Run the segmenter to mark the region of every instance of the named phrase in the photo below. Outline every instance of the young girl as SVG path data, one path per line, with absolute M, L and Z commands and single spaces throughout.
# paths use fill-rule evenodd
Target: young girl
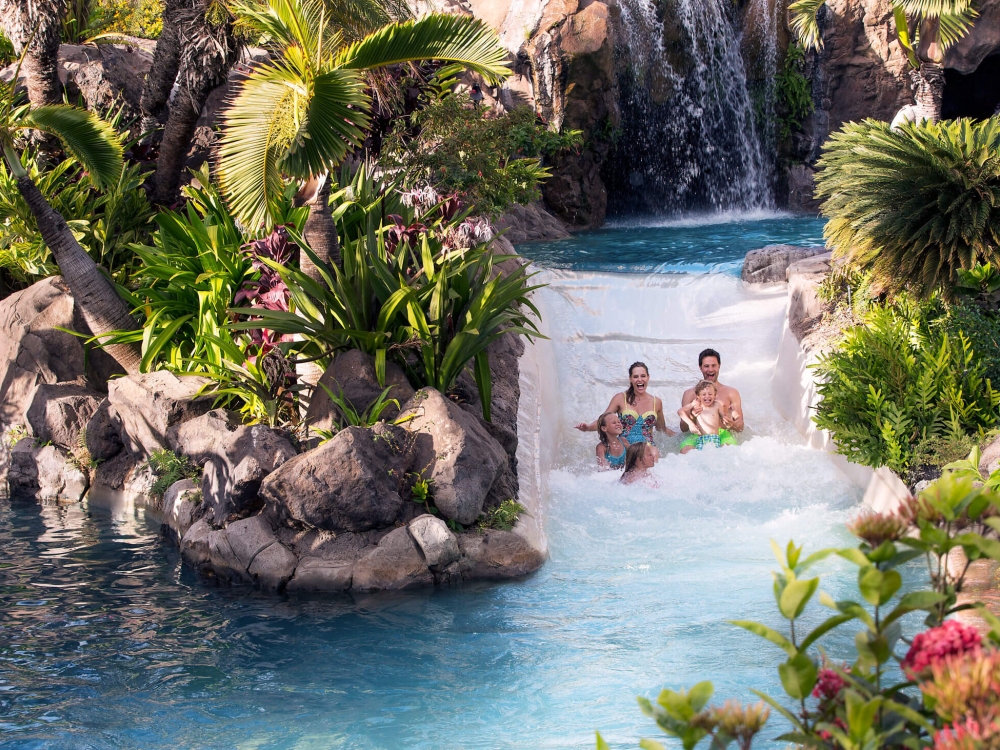
M 620 481 L 624 484 L 631 484 L 638 481 L 644 480 L 647 485 L 656 486 L 648 471 L 655 464 L 654 448 L 645 442 L 630 444 L 626 451 L 625 468 Z
M 629 444 L 622 436 L 623 428 L 621 421 L 617 413 L 613 412 L 607 412 L 598 419 L 598 432 L 600 441 L 596 448 L 598 463 L 601 470 L 620 469 L 624 468 L 626 457 L 626 450 Z
M 695 386 L 695 399 L 678 410 L 679 417 L 692 426 L 692 430 L 697 436 L 692 444 L 684 444 L 681 449 L 682 454 L 689 452 L 694 449 L 703 450 L 704 446 L 710 444 L 721 448 L 720 431 L 724 424 L 724 405 L 716 399 L 717 389 L 715 384 L 704 379 Z M 725 416 L 732 416 L 732 406 L 729 414 Z

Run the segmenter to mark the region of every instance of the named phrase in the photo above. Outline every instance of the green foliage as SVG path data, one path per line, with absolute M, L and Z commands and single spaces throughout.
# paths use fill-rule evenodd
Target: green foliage
M 931 324 L 934 305 L 919 305 L 902 298 L 889 306 L 872 308 L 865 316 L 863 324 L 847 331 L 839 346 L 816 364 L 820 381 L 818 391 L 822 397 L 814 419 L 818 427 L 831 431 L 840 452 L 854 462 L 874 467 L 887 466 L 900 473 L 911 465 L 916 445 L 938 437 L 960 442 L 965 436 L 977 436 L 996 425 L 1000 395 L 994 391 L 965 334 L 950 336 L 938 326 Z
M 803 74 L 805 63 L 805 50 L 799 43 L 791 43 L 788 48 L 775 80 L 777 103 L 777 130 L 779 139 L 784 140 L 801 129 L 803 122 L 815 109 L 809 80 Z
M 383 390 L 375 401 L 360 413 L 347 401 L 342 392 L 334 394 L 326 385 L 320 383 L 320 385 L 337 408 L 337 414 L 339 418 L 341 429 L 350 426 L 371 427 L 379 423 L 382 414 L 393 404 L 398 411 L 400 407 L 398 400 L 386 398 L 393 387 L 388 387 Z
M 984 264 L 977 265 L 970 269 L 960 269 L 956 271 L 957 278 L 955 291 L 956 295 L 970 299 L 984 311 L 995 313 L 1000 312 L 1000 268 L 988 262 Z
M 17 59 L 13 45 L 9 38 L 0 29 L 0 66 L 5 67 L 13 62 Z
M 553 132 L 538 124 L 530 107 L 519 108 L 506 115 L 498 115 L 490 109 L 474 107 L 467 94 L 451 94 L 437 100 L 413 115 L 409 123 L 400 121 L 383 146 L 379 161 L 387 171 L 401 170 L 405 185 L 431 184 L 441 193 L 456 194 L 483 214 L 498 215 L 514 204 L 525 204 L 540 198 L 539 183 L 551 174 L 542 164 L 540 159 L 578 148 L 583 144 L 581 131 Z
M 903 125 L 894 131 L 887 123 L 870 120 L 848 124 L 832 135 L 819 162 L 816 178 L 816 197 L 823 200 L 822 211 L 829 220 L 823 233 L 836 252 L 860 270 L 870 270 L 880 288 L 891 293 L 907 288 L 927 297 L 936 289 L 949 296 L 961 269 L 971 270 L 978 264 L 1000 264 L 1000 117 L 982 121 L 963 120 Z
M 486 511 L 481 518 L 478 524 L 479 530 L 496 529 L 507 531 L 511 530 L 521 514 L 526 512 L 526 508 L 511 498 L 501 502 L 499 506 Z
M 101 25 L 102 15 L 98 2 L 94 0 L 69 0 L 66 5 L 66 9 L 62 25 L 62 42 L 69 44 L 80 44 L 84 43 L 97 32 Z
M 21 440 L 29 436 L 28 430 L 24 424 L 13 424 L 6 428 L 0 436 L 0 442 L 8 449 L 12 448 Z
M 98 10 L 100 21 L 97 31 L 101 34 L 131 36 L 148 39 L 157 39 L 162 30 L 162 22 L 163 0 L 98 0 Z
M 954 565 L 952 552 L 960 551 L 966 560 L 1000 560 L 1000 543 L 997 539 L 1000 471 L 988 478 L 979 475 L 977 451 L 891 515 L 863 511 L 847 527 L 859 540 L 857 547 L 823 549 L 807 556 L 791 541 L 784 550 L 771 542 L 780 567 L 774 574 L 773 592 L 782 628 L 744 619 L 730 623 L 779 648 L 777 672 L 785 695 L 780 698 L 752 690 L 763 702 L 749 707 L 730 700 L 721 706 L 710 706 L 715 687 L 703 681 L 686 690 L 663 689 L 655 702 L 639 697 L 640 708 L 686 750 L 691 750 L 707 739 L 711 750 L 723 750 L 735 742 L 741 750 L 748 750 L 774 710 L 785 719 L 790 729 L 776 740 L 791 745 L 818 749 L 871 750 L 936 746 L 940 748 L 988 747 L 980 742 L 942 744 L 940 730 L 982 726 L 996 715 L 999 699 L 993 686 L 1000 659 L 1000 621 L 980 602 L 960 603 L 958 597 L 966 581 L 968 564 Z M 820 590 L 820 576 L 805 577 L 808 570 L 833 554 L 857 567 L 856 595 L 837 601 Z M 830 661 L 823 642 L 832 632 L 855 628 L 853 663 L 841 664 Z M 974 629 L 953 622 L 941 627 L 955 612 L 975 608 L 990 628 L 982 649 Z M 905 587 L 899 568 L 917 559 L 926 561 L 926 582 Z M 911 613 L 920 613 L 930 631 L 919 634 L 925 645 L 903 634 Z M 831 612 L 810 630 L 802 621 L 816 601 Z M 641 748 L 663 749 L 661 742 L 642 739 Z M 609 747 L 598 732 L 597 749 Z M 978 668 L 984 679 L 972 677 Z
M 153 452 L 148 459 L 148 464 L 157 478 L 150 490 L 154 496 L 161 497 L 170 486 L 181 479 L 197 479 L 201 474 L 201 468 L 192 463 L 187 457 L 180 456 L 168 449 L 162 449 Z
M 43 168 L 33 152 L 27 151 L 21 155 L 21 163 L 51 206 L 63 216 L 77 240 L 98 264 L 108 270 L 115 281 L 125 284 L 135 269 L 137 261 L 130 247 L 131 243 L 145 241 L 149 236 L 153 211 L 141 186 L 144 176 L 136 164 L 127 165 L 115 183 L 99 189 L 74 159 L 67 159 L 47 169 Z M 24 284 L 59 273 L 38 231 L 36 220 L 18 191 L 15 179 L 6 166 L 0 162 L 0 266 L 16 281 Z
M 271 263 L 291 291 L 292 312 L 255 310 L 258 323 L 238 323 L 230 327 L 238 331 L 262 325 L 279 334 L 302 336 L 308 345 L 301 350 L 303 356 L 319 357 L 338 348 L 353 347 L 374 355 L 379 379 L 384 379 L 385 362 L 390 356 L 406 369 L 411 381 L 418 386 L 430 385 L 443 393 L 450 389 L 460 374 L 472 361 L 487 420 L 491 395 L 487 346 L 507 331 L 537 336 L 536 326 L 529 313 L 539 314 L 527 297 L 533 289 L 524 265 L 505 274 L 495 273 L 495 265 L 508 256 L 496 256 L 485 241 L 468 248 L 461 244 L 463 229 L 482 228 L 482 222 L 459 215 L 450 217 L 444 204 L 432 207 L 416 218 L 410 210 L 400 224 L 383 222 L 382 201 L 388 190 L 378 190 L 363 169 L 352 186 L 339 192 L 335 200 L 346 199 L 336 210 L 342 242 L 343 268 L 324 264 L 306 247 L 299 243 L 320 269 L 322 283 L 316 282 L 297 269 Z
M 954 340 L 961 331 L 968 340 L 976 356 L 977 361 L 984 367 L 986 377 L 992 382 L 1000 382 L 1000 315 L 986 312 L 973 300 L 960 298 L 947 306 L 947 313 L 935 323 Z

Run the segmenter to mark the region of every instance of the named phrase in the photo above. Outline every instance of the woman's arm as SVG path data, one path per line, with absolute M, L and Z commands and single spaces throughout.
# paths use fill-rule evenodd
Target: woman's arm
M 656 425 L 657 429 L 663 432 L 668 436 L 672 436 L 676 434 L 676 432 L 666 426 L 662 403 L 661 399 L 657 398 L 655 400 L 655 408 L 657 417 L 657 421 Z
M 620 412 L 623 399 L 623 394 L 619 393 L 613 397 L 607 409 L 602 414 L 610 412 Z M 578 423 L 574 428 L 584 432 L 597 431 L 598 427 L 598 422 L 599 418 L 590 423 Z

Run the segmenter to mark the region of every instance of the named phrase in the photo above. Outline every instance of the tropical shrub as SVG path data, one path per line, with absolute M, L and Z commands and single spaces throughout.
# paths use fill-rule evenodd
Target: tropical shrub
M 162 18 L 163 4 L 162 0 L 98 0 L 97 7 L 99 22 L 97 31 L 104 34 L 131 36 L 147 39 L 157 39 L 162 29 Z
M 985 375 L 990 381 L 1000 383 L 1000 315 L 984 311 L 974 300 L 960 298 L 947 306 L 945 315 L 935 323 L 953 339 L 961 332 L 968 340 L 976 356 L 977 361 L 983 366 Z
M 406 200 L 422 210 L 418 217 L 410 207 L 404 215 L 391 215 L 383 222 L 377 210 L 368 211 L 363 231 L 356 214 L 357 204 L 334 211 L 342 220 L 342 268 L 324 263 L 301 240 L 302 250 L 317 266 L 322 278 L 317 282 L 300 270 L 269 261 L 289 289 L 292 311 L 255 310 L 256 322 L 231 325 L 237 331 L 260 325 L 285 336 L 301 336 L 307 344 L 299 351 L 306 357 L 324 358 L 337 349 L 351 347 L 373 354 L 379 379 L 384 379 L 385 363 L 390 356 L 402 366 L 415 386 L 428 385 L 446 393 L 471 361 L 486 417 L 490 419 L 491 379 L 486 347 L 507 331 L 538 336 L 536 325 L 527 311 L 539 315 L 527 296 L 533 289 L 524 265 L 503 274 L 495 271 L 495 264 L 509 257 L 495 255 L 488 242 L 493 238 L 488 222 L 458 212 L 458 203 L 453 199 L 426 205 L 427 191 L 413 191 Z
M 783 652 L 777 671 L 784 694 L 783 699 L 753 690 L 761 702 L 746 706 L 730 700 L 720 706 L 708 706 L 715 690 L 710 682 L 701 682 L 686 690 L 663 689 L 655 702 L 639 697 L 640 708 L 669 736 L 678 739 L 685 750 L 691 750 L 707 739 L 710 750 L 723 750 L 735 742 L 741 750 L 749 750 L 774 711 L 786 720 L 788 730 L 771 741 L 821 750 L 878 750 L 882 747 L 951 750 L 995 747 L 1000 734 L 1000 621 L 982 603 L 959 600 L 970 565 L 958 562 L 952 552 L 962 552 L 966 561 L 1000 560 L 998 475 L 987 489 L 977 469 L 963 467 L 945 475 L 894 513 L 880 514 L 864 511 L 847 526 L 860 541 L 856 547 L 819 550 L 807 556 L 791 541 L 784 550 L 772 543 L 780 569 L 774 572 L 773 588 L 778 611 L 788 627 L 776 629 L 759 622 L 737 620 L 730 623 L 757 635 Z M 809 570 L 833 554 L 857 566 L 857 596 L 838 601 L 820 590 L 820 576 L 806 577 Z M 900 570 L 916 559 L 927 562 L 925 585 L 905 586 Z M 824 641 L 830 633 L 854 626 L 857 630 L 850 656 Z M 832 613 L 809 631 L 801 619 L 818 594 L 819 603 Z M 986 637 L 950 616 L 974 608 L 989 629 Z M 664 750 L 660 742 L 644 738 L 639 745 L 647 750 Z M 597 750 L 609 746 L 598 733 Z M 906 636 L 916 626 L 923 631 Z M 912 615 L 924 617 L 922 626 Z
M 1000 264 L 1000 117 L 982 121 L 958 120 L 949 122 L 906 124 L 894 130 L 887 123 L 870 120 L 848 124 L 832 135 L 819 162 L 816 177 L 816 197 L 822 200 L 822 214 L 830 219 L 823 232 L 835 252 L 860 270 L 870 270 L 880 289 L 893 293 L 907 288 L 925 297 L 938 290 L 949 297 L 962 269 L 968 270 L 981 263 Z
M 992 386 L 967 337 L 960 331 L 953 336 L 940 326 L 931 324 L 935 306 L 901 298 L 892 304 L 872 307 L 864 316 L 862 324 L 848 330 L 839 345 L 816 364 L 821 398 L 814 420 L 817 426 L 830 431 L 840 452 L 854 462 L 874 467 L 887 466 L 900 473 L 912 463 L 914 448 L 923 441 L 941 437 L 958 440 L 966 436 L 980 436 L 994 427 L 1000 414 L 1000 395 Z
M 803 74 L 805 62 L 805 50 L 799 43 L 793 43 L 788 46 L 775 80 L 776 95 L 777 129 L 779 139 L 783 140 L 790 137 L 792 133 L 801 130 L 803 122 L 815 109 L 809 80 Z
M 583 145 L 581 131 L 552 132 L 536 123 L 535 113 L 526 106 L 500 116 L 490 109 L 475 107 L 466 94 L 450 94 L 431 102 L 428 106 L 412 115 L 408 122 L 401 120 L 383 145 L 379 161 L 387 171 L 403 173 L 403 183 L 407 185 L 431 185 L 441 193 L 454 194 L 483 214 L 498 215 L 514 204 L 525 204 L 540 198 L 539 183 L 551 174 L 540 162 L 543 157 L 556 155 Z
M 162 497 L 166 490 L 173 484 L 182 479 L 197 479 L 201 474 L 201 469 L 186 457 L 180 456 L 168 449 L 155 450 L 149 457 L 147 462 L 156 479 L 150 490 L 154 496 Z
M 74 159 L 66 159 L 52 167 L 43 168 L 35 153 L 26 151 L 21 155 L 21 162 L 50 205 L 64 217 L 74 236 L 95 262 L 104 267 L 118 283 L 126 283 L 138 264 L 130 247 L 131 243 L 147 241 L 151 231 L 153 211 L 141 187 L 144 177 L 138 165 L 126 164 L 117 182 L 99 188 Z M 17 188 L 16 181 L 4 164 L 0 164 L 0 267 L 14 281 L 24 285 L 59 272 L 38 230 L 36 219 Z

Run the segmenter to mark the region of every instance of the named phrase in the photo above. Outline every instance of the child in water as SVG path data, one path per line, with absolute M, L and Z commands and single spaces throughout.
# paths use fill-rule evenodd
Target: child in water
M 702 380 L 695 388 L 695 399 L 690 403 L 684 406 L 677 412 L 681 419 L 692 426 L 692 431 L 698 434 L 693 444 L 687 444 L 680 449 L 682 454 L 689 452 L 694 449 L 703 450 L 704 446 L 710 444 L 721 448 L 720 430 L 725 426 L 724 422 L 726 418 L 736 419 L 731 406 L 729 415 L 723 414 L 724 406 L 716 400 L 717 388 L 713 382 Z
M 637 442 L 629 445 L 626 451 L 624 472 L 620 480 L 622 484 L 631 484 L 638 481 L 642 481 L 649 486 L 656 487 L 655 481 L 649 473 L 649 469 L 655 464 L 656 458 L 653 448 L 647 442 Z
M 600 441 L 596 448 L 598 463 L 601 470 L 616 469 L 621 469 L 625 466 L 626 456 L 626 450 L 630 444 L 622 436 L 623 426 L 619 416 L 616 412 L 608 412 L 600 416 L 597 424 Z

